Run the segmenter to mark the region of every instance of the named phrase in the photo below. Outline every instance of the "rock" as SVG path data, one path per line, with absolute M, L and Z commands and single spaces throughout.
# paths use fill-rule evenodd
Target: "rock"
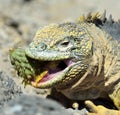
M 2 72 L 0 70 L 0 108 L 9 101 L 14 98 L 18 96 L 22 93 L 20 87 L 18 87 L 15 83 L 10 77 L 6 75 Z
M 9 102 L 2 108 L 0 112 L 1 114 L 2 115 L 62 115 L 60 114 L 67 115 L 86 115 L 87 113 L 85 109 L 82 110 L 82 111 L 70 109 L 66 109 L 62 106 L 56 102 L 52 100 L 38 97 L 39 96 L 22 95 L 14 99 Z

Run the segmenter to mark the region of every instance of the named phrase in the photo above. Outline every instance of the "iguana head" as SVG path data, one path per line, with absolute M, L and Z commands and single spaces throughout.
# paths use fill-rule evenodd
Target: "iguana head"
M 90 36 L 84 28 L 77 24 L 73 23 L 63 23 L 63 24 L 56 25 L 58 24 L 53 24 L 45 27 L 37 31 L 37 32 L 33 40 L 33 41 L 25 51 L 26 55 L 31 58 L 37 60 L 42 61 L 46 63 L 42 68 L 46 71 L 47 70 L 46 74 L 43 75 L 41 80 L 36 85 L 34 81 L 32 81 L 32 84 L 36 87 L 43 88 L 55 86 L 59 86 L 68 87 L 75 83 L 78 79 L 80 79 L 85 72 L 89 65 L 91 56 L 92 56 L 92 41 Z

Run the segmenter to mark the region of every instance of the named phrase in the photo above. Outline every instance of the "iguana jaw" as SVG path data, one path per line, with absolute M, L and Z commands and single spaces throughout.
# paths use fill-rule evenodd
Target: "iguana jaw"
M 57 69 L 52 69 L 46 66 L 47 69 L 44 69 L 48 71 L 42 76 L 42 79 L 41 79 L 37 82 L 33 80 L 32 82 L 31 80 L 31 85 L 38 88 L 49 88 L 54 86 L 59 83 L 65 78 L 67 73 L 75 64 L 71 59 L 68 59 L 60 62 L 64 62 L 66 65 L 67 66 L 63 68 L 65 69 L 55 68 Z
M 63 60 L 72 58 L 72 56 L 70 52 L 62 52 L 55 50 L 56 51 L 49 50 L 43 51 L 39 51 L 38 49 L 31 47 L 27 48 L 26 48 L 25 52 L 27 56 L 33 59 L 43 61 L 52 61 Z

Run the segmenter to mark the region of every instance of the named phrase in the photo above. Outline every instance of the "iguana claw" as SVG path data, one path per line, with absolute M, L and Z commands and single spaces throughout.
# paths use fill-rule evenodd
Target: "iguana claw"
M 101 105 L 96 106 L 93 102 L 86 100 L 88 101 L 85 101 L 86 106 L 87 106 L 90 111 L 88 114 L 89 115 L 120 115 L 120 111 L 116 110 L 109 109 Z

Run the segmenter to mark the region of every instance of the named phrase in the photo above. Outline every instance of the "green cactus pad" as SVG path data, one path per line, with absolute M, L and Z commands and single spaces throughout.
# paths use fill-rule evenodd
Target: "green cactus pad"
M 47 71 L 43 71 L 42 69 L 43 65 L 43 62 L 40 62 L 36 60 L 34 60 L 26 56 L 25 53 L 24 49 L 19 49 L 21 48 L 10 50 L 10 57 L 11 63 L 14 67 L 16 70 L 18 74 L 18 76 L 22 77 L 23 78 L 23 82 L 26 86 L 26 84 L 31 84 L 31 80 L 35 80 L 36 82 L 40 79 L 42 78 L 42 74 Z

